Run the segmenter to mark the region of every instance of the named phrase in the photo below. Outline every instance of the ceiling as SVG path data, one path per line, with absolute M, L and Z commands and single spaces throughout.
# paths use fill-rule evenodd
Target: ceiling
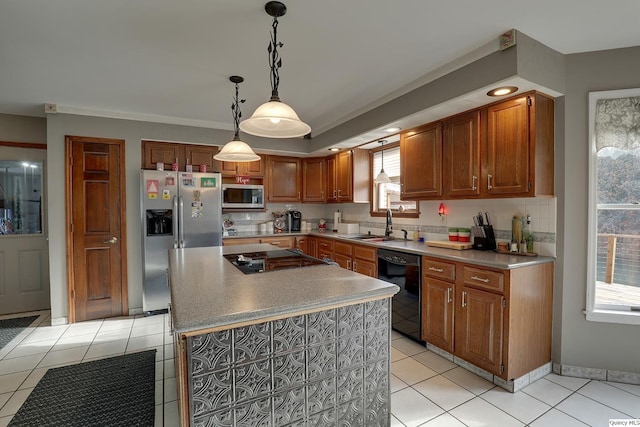
M 240 86 L 240 96 L 248 101 L 241 106 L 245 118 L 270 97 L 267 51 L 272 18 L 265 13 L 263 0 L 113 0 L 97 2 L 82 0 L 0 0 L 0 113 L 44 117 L 44 103 L 51 103 L 61 112 L 125 118 L 232 130 L 231 106 L 235 89 L 228 76 L 241 74 L 246 80 Z M 639 0 L 537 0 L 483 0 L 456 0 L 444 1 L 406 0 L 384 1 L 374 0 L 299 0 L 287 2 L 288 13 L 279 19 L 278 38 L 285 45 L 279 51 L 283 63 L 280 73 L 280 97 L 297 111 L 316 136 L 359 114 L 429 81 L 437 70 L 497 50 L 499 35 L 513 28 L 564 54 L 640 45 Z M 349 142 L 366 141 L 369 136 L 364 135 Z

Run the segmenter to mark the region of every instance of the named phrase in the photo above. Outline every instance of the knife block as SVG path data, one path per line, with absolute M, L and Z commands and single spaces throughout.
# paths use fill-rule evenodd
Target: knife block
M 475 226 L 471 227 L 472 233 L 474 237 L 473 244 L 473 248 L 479 250 L 496 250 L 496 242 L 492 225 L 483 225 L 481 226 Z

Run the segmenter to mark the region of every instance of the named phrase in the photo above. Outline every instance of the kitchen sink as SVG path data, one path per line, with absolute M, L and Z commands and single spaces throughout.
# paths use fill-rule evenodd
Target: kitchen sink
M 350 239 L 357 240 L 373 242 L 380 241 L 386 241 L 395 240 L 395 238 L 391 236 L 377 235 L 370 234 L 366 234 L 364 235 L 348 236 L 344 236 Z

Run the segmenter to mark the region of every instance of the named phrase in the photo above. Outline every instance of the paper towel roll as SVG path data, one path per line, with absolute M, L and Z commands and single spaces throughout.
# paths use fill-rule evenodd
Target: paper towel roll
M 341 213 L 339 210 L 334 213 L 334 218 L 333 231 L 337 231 L 338 227 L 338 223 L 342 222 L 341 221 Z

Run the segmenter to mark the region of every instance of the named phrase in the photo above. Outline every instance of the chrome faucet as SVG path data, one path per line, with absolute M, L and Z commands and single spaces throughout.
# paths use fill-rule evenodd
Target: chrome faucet
M 391 236 L 393 231 L 392 224 L 392 213 L 391 209 L 387 209 L 386 214 L 386 222 L 385 233 L 385 237 L 387 237 Z

